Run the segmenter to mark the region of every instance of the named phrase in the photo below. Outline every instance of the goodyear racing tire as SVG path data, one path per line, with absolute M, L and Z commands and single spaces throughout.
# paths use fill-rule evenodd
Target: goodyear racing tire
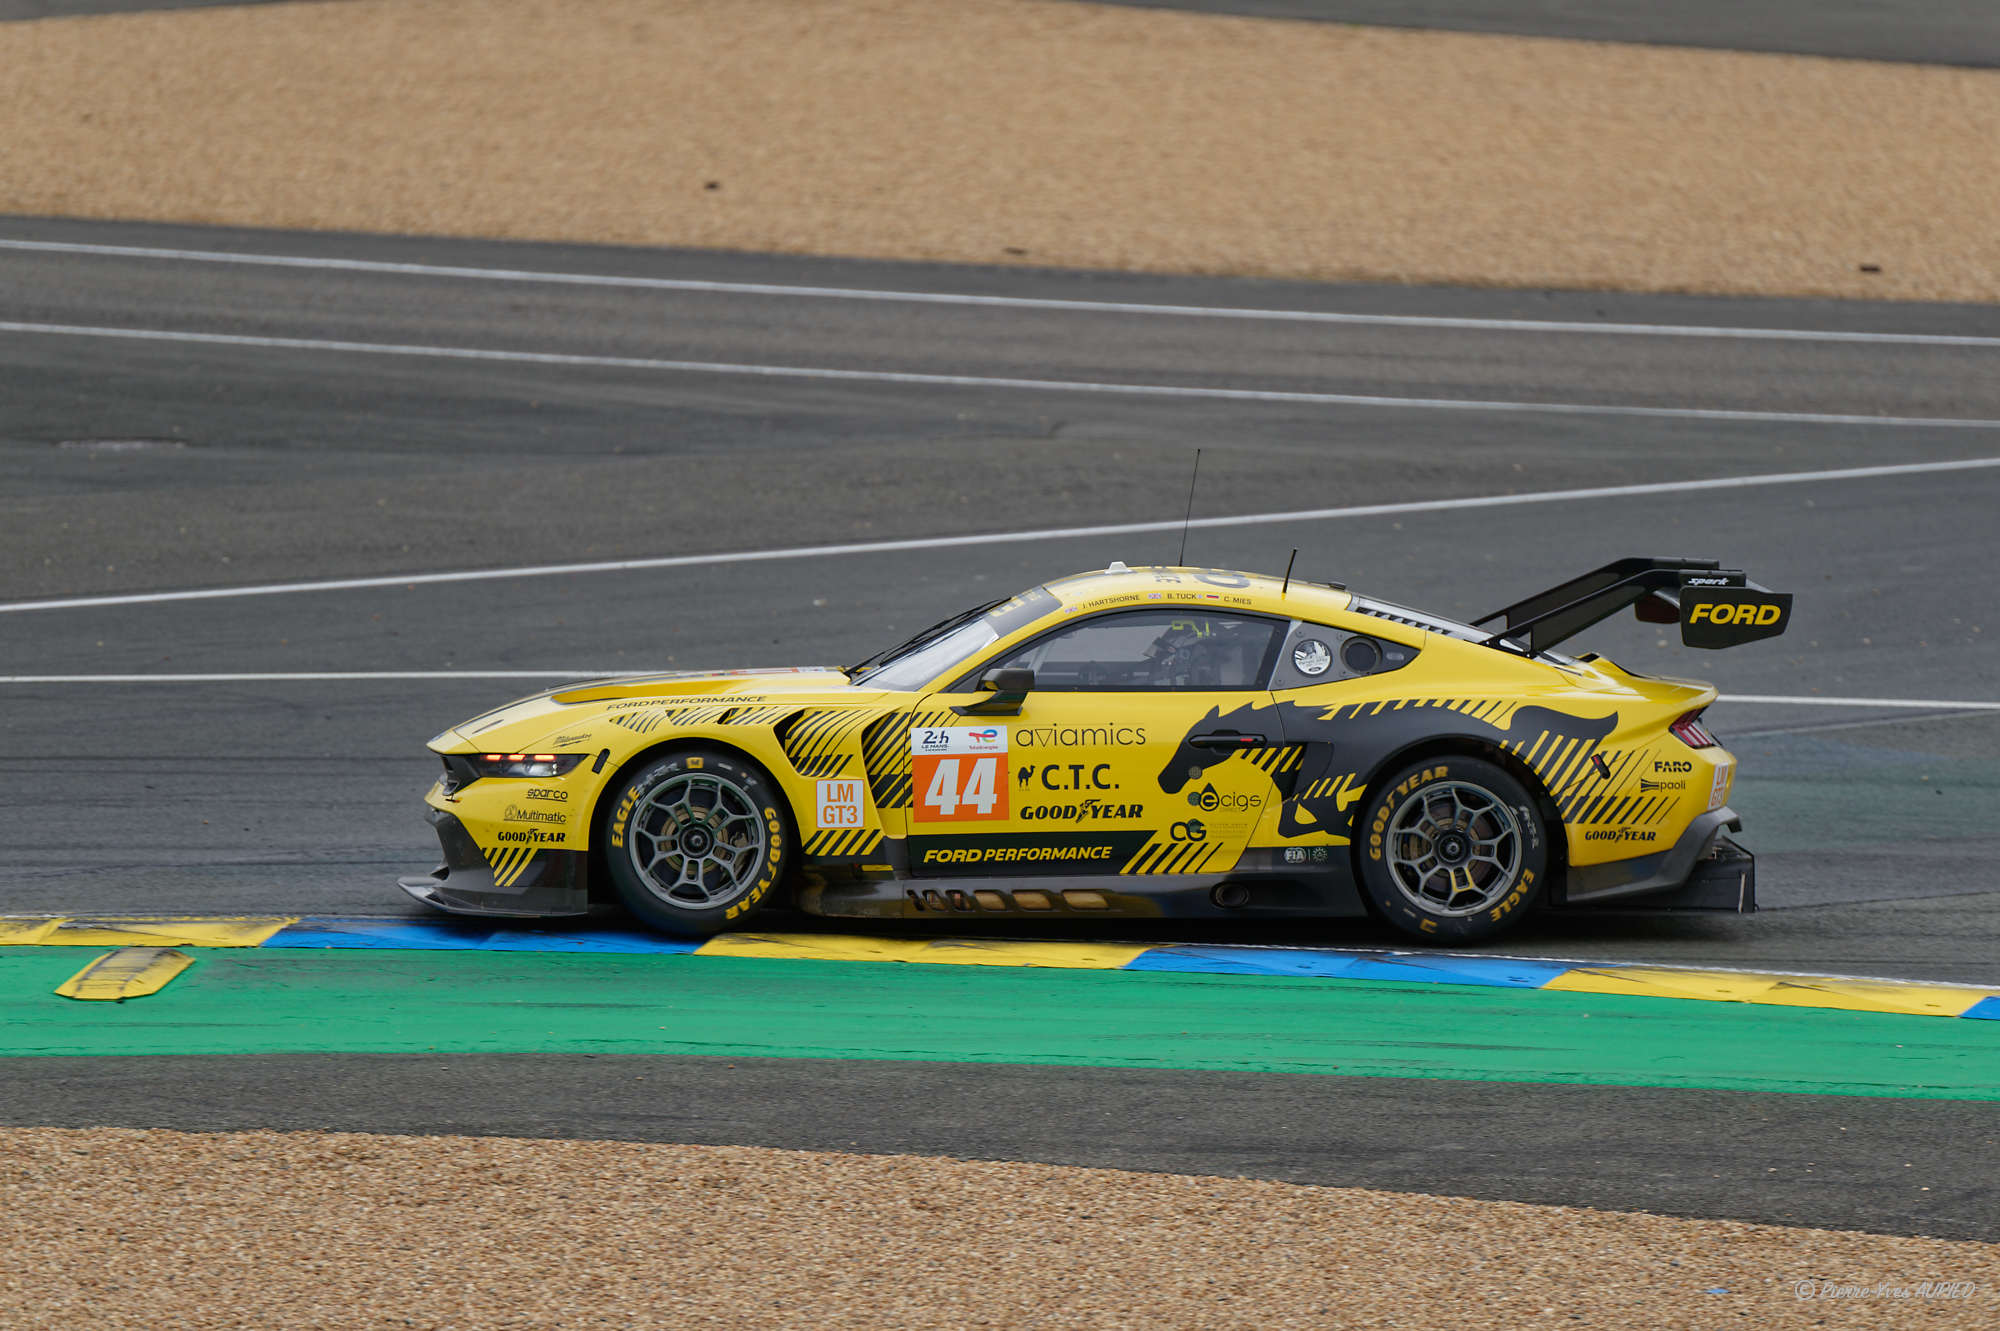
M 741 925 L 773 900 L 794 855 L 788 807 L 774 782 L 759 769 L 739 757 L 711 749 L 693 749 L 670 754 L 632 771 L 612 791 L 601 842 L 609 875 L 625 907 L 651 927 L 673 935 L 704 937 Z
M 1531 912 L 1544 891 L 1548 870 L 1547 831 L 1536 799 L 1517 777 L 1492 762 L 1465 756 L 1443 755 L 1404 767 L 1376 785 L 1363 808 L 1357 850 L 1358 878 L 1372 908 L 1395 927 L 1420 939 L 1441 943 L 1467 943 L 1494 937 Z

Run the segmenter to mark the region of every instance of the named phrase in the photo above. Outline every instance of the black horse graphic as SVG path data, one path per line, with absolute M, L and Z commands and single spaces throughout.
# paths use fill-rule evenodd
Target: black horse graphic
M 1432 700 L 1378 708 L 1374 703 L 1320 707 L 1287 702 L 1243 705 L 1225 712 L 1215 707 L 1193 725 L 1159 775 L 1160 789 L 1174 795 L 1200 774 L 1235 754 L 1299 745 L 1305 752 L 1291 779 L 1292 796 L 1281 805 L 1280 835 L 1288 837 L 1319 831 L 1351 836 L 1354 784 L 1367 779 L 1390 754 L 1420 740 L 1439 737 L 1474 737 L 1523 755 L 1546 730 L 1550 738 L 1530 765 L 1547 781 L 1546 761 L 1572 740 L 1583 740 L 1591 750 L 1617 727 L 1617 714 L 1590 719 L 1535 705 L 1516 707 L 1504 729 Z M 1262 737 L 1257 743 L 1231 747 L 1213 739 L 1232 733 Z M 1583 761 L 1580 753 L 1564 766 Z

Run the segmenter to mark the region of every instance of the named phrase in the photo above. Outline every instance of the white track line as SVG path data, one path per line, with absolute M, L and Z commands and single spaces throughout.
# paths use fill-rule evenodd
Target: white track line
M 1259 308 L 1217 307 L 640 277 L 175 249 L 0 239 L 0 249 L 20 251 L 381 274 L 508 283 L 530 283 L 741 295 L 1202 318 L 1504 332 L 1585 334 L 1962 347 L 2000 347 L 2000 336 L 1873 332 L 1371 314 Z
M 1208 529 L 1405 514 L 1482 509 L 1556 502 L 1618 499 L 1680 493 L 1981 470 L 2000 468 L 2000 456 L 1970 459 L 1677 481 L 1202 518 L 1063 528 L 578 563 L 67 598 L 0 603 L 0 613 L 178 602 L 311 592 L 406 587 L 550 576 L 636 571 L 925 550 L 1200 529 Z
M 190 332 L 186 331 L 0 321 L 0 332 L 25 334 L 385 356 L 799 380 L 1074 393 L 1128 397 L 1366 407 L 1392 409 L 1820 425 L 1855 425 L 1883 428 L 2000 429 L 2000 419 L 1915 417 L 1638 406 L 1633 405 L 1406 397 L 941 374 L 676 360 Z
M 0 685 L 48 685 L 52 684 L 123 685 L 324 682 L 433 681 L 504 679 L 626 679 L 643 677 L 646 672 L 628 667 L 615 671 L 541 670 L 488 671 L 474 670 L 305 672 L 182 674 L 101 674 L 0 676 Z M 1943 712 L 2000 711 L 2000 701 L 1922 700 L 1854 697 L 1778 696 L 1722 694 L 1717 702 L 1857 708 L 1922 709 Z

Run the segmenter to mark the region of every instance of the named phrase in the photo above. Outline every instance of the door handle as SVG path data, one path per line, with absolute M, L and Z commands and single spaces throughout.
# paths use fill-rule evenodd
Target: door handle
M 1225 750 L 1236 750 L 1262 746 L 1266 738 L 1260 734 L 1251 734 L 1232 731 L 1215 731 L 1189 737 L 1187 742 L 1196 747 Z

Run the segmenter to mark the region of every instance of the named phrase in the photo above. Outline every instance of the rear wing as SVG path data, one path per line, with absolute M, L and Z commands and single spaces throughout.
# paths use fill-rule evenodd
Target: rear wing
M 1771 591 L 1749 581 L 1741 570 L 1723 569 L 1717 561 L 1633 556 L 1619 560 L 1472 621 L 1478 627 L 1500 624 L 1484 645 L 1538 655 L 1630 605 L 1645 622 L 1680 623 L 1683 644 L 1692 648 L 1721 648 L 1780 635 L 1788 624 L 1793 595 Z

